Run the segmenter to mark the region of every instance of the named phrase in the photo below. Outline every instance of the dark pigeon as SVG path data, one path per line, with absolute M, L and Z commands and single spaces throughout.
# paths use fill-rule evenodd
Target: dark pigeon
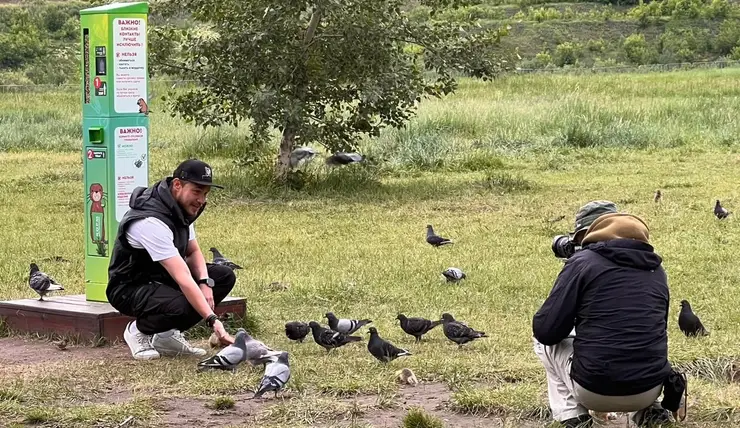
M 444 238 L 435 234 L 432 225 L 427 225 L 426 242 L 431 245 L 435 247 L 451 244 L 454 243 L 450 239 Z
M 442 324 L 442 320 L 432 321 L 428 319 L 417 317 L 407 317 L 403 314 L 399 314 L 396 319 L 400 320 L 400 325 L 403 331 L 410 335 L 414 336 L 416 338 L 416 342 L 420 342 L 422 340 L 422 336 L 438 325 Z
M 716 203 L 714 209 L 714 214 L 719 220 L 724 219 L 728 217 L 728 216 L 732 213 L 720 205 L 720 200 L 716 200 Z
M 328 352 L 332 349 L 340 347 L 352 342 L 361 341 L 362 338 L 358 336 L 351 336 L 329 329 L 327 329 L 321 326 L 315 321 L 311 321 L 309 325 L 312 331 L 313 336 L 316 343 L 325 348 Z
M 34 263 L 30 263 L 29 286 L 40 296 L 39 301 L 44 301 L 43 297 L 54 291 L 64 290 L 64 287 L 44 272 L 40 271 L 38 266 Z
M 285 324 L 285 333 L 287 337 L 291 340 L 297 341 L 302 343 L 304 339 L 311 330 L 307 324 L 303 322 L 299 321 L 292 321 Z
M 390 362 L 401 356 L 408 356 L 413 355 L 407 350 L 398 348 L 396 346 L 380 337 L 375 327 L 370 327 L 368 332 L 371 336 L 367 346 L 368 351 L 377 359 L 382 362 Z
M 447 338 L 461 346 L 478 338 L 487 337 L 485 332 L 475 330 L 467 326 L 465 323 L 456 321 L 451 314 L 447 313 L 442 314 L 443 328 L 444 333 Z
M 687 337 L 704 336 L 709 335 L 709 334 L 698 317 L 694 314 L 688 300 L 682 300 L 680 313 L 678 319 L 678 324 L 680 329 Z
M 337 152 L 326 159 L 326 165 L 345 165 L 358 162 L 362 162 L 364 159 L 364 157 L 358 153 Z
M 211 247 L 210 250 L 213 254 L 213 259 L 212 263 L 216 265 L 223 265 L 228 267 L 234 270 L 239 269 L 243 269 L 242 267 L 234 263 L 228 259 L 223 256 L 215 247 Z
M 356 320 L 352 319 L 339 319 L 331 312 L 329 312 L 325 314 L 326 319 L 327 317 L 329 327 L 333 330 L 342 333 L 347 334 L 351 334 L 353 333 L 362 327 L 373 322 L 369 319 Z
M 258 389 L 252 399 L 261 397 L 265 392 L 273 391 L 276 398 L 278 392 L 283 389 L 289 380 L 291 375 L 290 371 L 288 353 L 283 351 L 278 357 L 277 360 L 266 365 L 265 371 Z

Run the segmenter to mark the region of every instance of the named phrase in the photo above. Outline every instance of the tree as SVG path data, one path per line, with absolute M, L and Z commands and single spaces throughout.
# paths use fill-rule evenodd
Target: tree
M 167 61 L 166 68 L 186 78 L 197 80 L 201 85 L 170 100 L 172 109 L 184 118 L 204 127 L 239 123 L 248 118 L 254 138 L 267 140 L 270 130 L 278 129 L 282 135 L 275 172 L 277 180 L 285 180 L 289 172 L 289 157 L 296 144 L 320 143 L 331 151 L 352 149 L 362 135 L 377 136 L 384 126 L 402 127 L 412 116 L 419 101 L 426 96 L 442 97 L 456 89 L 455 75 L 462 73 L 488 80 L 513 66 L 499 46 L 500 39 L 508 30 L 500 28 L 484 28 L 476 24 L 464 25 L 427 20 L 422 22 L 411 21 L 402 9 L 405 2 L 400 0 L 317 0 L 310 2 L 294 0 L 184 0 L 176 3 L 202 25 L 197 31 L 174 30 L 171 34 L 180 36 L 182 58 Z M 430 17 L 439 7 L 459 7 L 450 0 L 422 0 L 422 4 L 432 7 Z

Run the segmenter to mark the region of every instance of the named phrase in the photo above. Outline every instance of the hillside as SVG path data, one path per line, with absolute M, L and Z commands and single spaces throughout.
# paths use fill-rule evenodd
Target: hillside
M 600 2 L 554 3 L 539 3 L 535 0 L 507 0 L 515 3 L 507 4 L 489 0 L 477 5 L 446 11 L 430 16 L 429 9 L 410 1 L 406 10 L 414 20 L 444 20 L 458 22 L 477 20 L 483 26 L 510 26 L 510 32 L 503 42 L 503 48 L 517 49 L 520 59 L 517 66 L 523 69 L 565 67 L 581 67 L 653 64 L 740 59 L 740 3 L 726 0 L 665 0 L 646 3 L 642 5 L 608 4 Z M 90 2 L 78 1 L 63 2 L 0 3 L 0 84 L 57 84 L 78 82 L 78 10 L 90 6 Z M 155 27 L 159 19 L 154 13 L 150 19 Z

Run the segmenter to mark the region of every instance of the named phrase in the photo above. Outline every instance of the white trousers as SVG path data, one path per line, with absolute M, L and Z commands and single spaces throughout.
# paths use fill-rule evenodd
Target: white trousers
M 549 403 L 553 418 L 557 421 L 563 421 L 586 414 L 591 410 L 602 412 L 630 412 L 630 419 L 634 422 L 638 420 L 646 409 L 653 406 L 661 407 L 657 400 L 662 390 L 662 384 L 644 393 L 627 396 L 604 396 L 590 392 L 572 380 L 570 376 L 573 352 L 573 334 L 555 346 L 544 346 L 534 338 L 534 351 L 541 360 L 546 371 L 547 378 Z

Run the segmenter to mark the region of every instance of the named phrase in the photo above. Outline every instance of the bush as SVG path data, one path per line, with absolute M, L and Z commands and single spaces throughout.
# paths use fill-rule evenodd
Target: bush
M 695 60 L 698 55 L 708 51 L 710 38 L 708 29 L 692 28 L 668 28 L 660 37 L 659 41 L 660 51 L 665 62 L 671 61 L 684 62 L 691 62 Z
M 734 19 L 726 19 L 721 24 L 719 28 L 719 33 L 714 42 L 714 50 L 721 55 L 729 54 L 735 47 L 740 45 L 740 24 Z
M 586 49 L 589 51 L 594 52 L 598 52 L 600 53 L 605 51 L 606 47 L 605 41 L 601 38 L 597 40 L 589 40 L 586 44 Z
M 730 59 L 733 60 L 740 60 L 740 46 L 735 46 L 730 53 Z
M 655 54 L 654 50 L 649 47 L 645 39 L 643 34 L 632 34 L 626 38 L 623 44 L 623 49 L 628 60 L 633 63 L 640 65 L 654 62 Z
M 536 68 L 543 68 L 552 63 L 552 56 L 547 52 L 541 52 L 535 55 L 535 62 L 534 64 Z
M 579 44 L 570 42 L 566 42 L 558 45 L 555 50 L 554 61 L 555 65 L 561 67 L 565 65 L 576 65 L 578 61 L 582 54 L 582 48 Z

